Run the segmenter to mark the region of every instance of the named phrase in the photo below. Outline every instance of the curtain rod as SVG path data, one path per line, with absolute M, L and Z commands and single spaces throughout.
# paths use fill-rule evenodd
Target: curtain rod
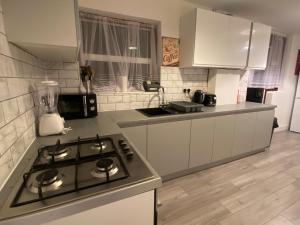
M 154 26 L 158 25 L 159 22 L 158 21 L 154 21 L 150 20 L 146 22 L 140 21 L 143 20 L 147 20 L 149 19 L 145 19 L 141 18 L 140 20 L 137 18 L 127 19 L 124 17 L 128 17 L 130 16 L 120 15 L 119 16 L 114 13 L 105 12 L 92 9 L 82 8 L 79 9 L 80 13 L 94 15 L 92 16 L 104 17 L 108 17 L 108 18 L 121 20 L 129 22 L 135 22 L 146 25 L 152 25 L 150 26 L 156 25 Z

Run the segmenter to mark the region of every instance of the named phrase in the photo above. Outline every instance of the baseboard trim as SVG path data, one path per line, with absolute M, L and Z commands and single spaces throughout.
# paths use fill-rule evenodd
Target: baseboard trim
M 253 151 L 243 154 L 232 157 L 214 162 L 207 164 L 191 168 L 188 169 L 183 171 L 178 172 L 163 176 L 161 176 L 163 182 L 173 179 L 193 173 L 201 171 L 207 169 L 224 164 L 249 156 L 262 152 L 269 150 L 267 149 L 269 148 L 265 148 L 261 149 Z

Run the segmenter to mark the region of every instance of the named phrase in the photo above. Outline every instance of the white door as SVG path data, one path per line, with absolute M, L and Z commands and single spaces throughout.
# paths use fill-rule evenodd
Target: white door
M 294 106 L 292 117 L 291 123 L 290 130 L 296 132 L 300 132 L 300 97 L 296 97 L 295 101 Z

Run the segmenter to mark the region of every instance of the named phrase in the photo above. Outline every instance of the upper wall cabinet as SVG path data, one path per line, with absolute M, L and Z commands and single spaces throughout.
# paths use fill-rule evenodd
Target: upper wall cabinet
M 8 40 L 27 50 L 34 55 L 43 59 L 58 61 L 75 61 L 78 55 L 79 37 L 78 15 L 77 0 L 25 0 L 3 0 L 4 21 Z
M 182 17 L 180 27 L 180 36 L 181 42 L 180 46 L 181 56 L 180 62 L 182 67 L 200 66 L 205 67 L 237 68 L 245 68 L 247 65 L 248 50 L 251 30 L 251 21 L 206 10 L 201 9 L 197 9 L 192 12 Z
M 251 39 L 249 56 L 248 63 L 248 67 L 246 68 L 252 69 L 263 70 L 266 68 L 268 55 L 270 41 L 271 31 L 271 27 L 266 25 L 257 23 L 253 23 Z

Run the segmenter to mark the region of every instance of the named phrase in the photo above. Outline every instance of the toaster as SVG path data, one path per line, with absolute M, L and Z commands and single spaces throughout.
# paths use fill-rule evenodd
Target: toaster
M 205 106 L 212 107 L 216 106 L 217 99 L 215 94 L 209 93 L 205 93 L 204 99 L 203 103 Z

